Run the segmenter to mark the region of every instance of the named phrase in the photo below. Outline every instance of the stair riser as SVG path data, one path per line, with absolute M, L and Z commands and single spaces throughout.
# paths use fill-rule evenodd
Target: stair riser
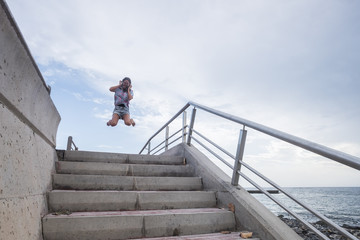
M 94 240 L 107 239 L 125 239 L 142 237 L 143 227 L 143 217 L 141 216 L 113 217 L 110 216 L 106 217 L 93 217 L 73 219 L 64 217 L 63 218 L 43 219 L 43 235 L 46 240 L 86 240 L 90 239 Z
M 107 192 L 85 191 L 67 192 L 55 191 L 50 193 L 49 194 L 49 206 L 51 211 L 58 211 L 66 209 L 72 212 L 91 211 L 107 211 L 130 210 L 170 209 L 191 208 L 210 208 L 216 206 L 216 200 L 214 192 L 130 192 L 119 192 L 111 191 Z
M 135 240 L 237 240 L 244 239 L 239 237 L 240 236 L 240 232 L 233 232 L 229 233 L 217 233 L 205 234 L 193 235 L 189 235 L 173 237 L 166 237 L 154 238 L 150 238 L 132 239 Z M 261 240 L 258 238 L 251 238 L 251 240 Z
M 93 162 L 73 162 L 59 161 L 56 165 L 57 173 L 68 174 L 95 175 L 106 175 L 129 176 L 174 176 L 178 177 L 183 176 L 191 176 L 192 174 L 189 165 L 154 165 L 132 164 L 105 163 Z
M 217 232 L 224 230 L 233 230 L 235 224 L 234 215 L 230 212 L 218 212 L 216 213 L 176 214 L 136 216 L 114 216 L 82 217 L 74 218 L 66 216 L 51 217 L 43 219 L 43 231 L 45 239 L 50 240 L 66 239 L 68 240 L 75 239 L 79 240 L 86 239 L 122 239 L 148 237 L 157 237 L 179 235 L 200 234 L 202 233 Z
M 81 190 L 126 190 L 153 191 L 187 191 L 202 190 L 202 185 L 201 178 L 193 177 L 136 177 L 114 176 L 90 175 L 82 175 L 60 174 L 53 174 L 53 185 L 54 189 Z
M 65 151 L 64 156 L 64 161 L 70 161 L 93 162 L 97 162 L 120 163 L 143 164 L 153 164 L 176 165 L 184 165 L 184 157 L 170 156 L 148 155 L 127 154 L 113 153 L 85 152 L 87 151 Z

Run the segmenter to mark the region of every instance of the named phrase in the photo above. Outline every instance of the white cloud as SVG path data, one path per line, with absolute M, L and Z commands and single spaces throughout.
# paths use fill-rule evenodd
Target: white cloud
M 94 109 L 94 113 L 95 111 L 94 115 L 96 118 L 100 118 L 100 119 L 108 121 L 109 120 L 112 118 L 112 111 L 111 111 L 107 109 L 106 109 L 101 112 L 97 109 Z
M 91 102 L 93 103 L 102 105 L 102 104 L 106 105 L 106 104 L 108 105 L 112 103 L 112 101 L 104 98 L 99 98 L 88 96 L 83 96 L 83 94 L 76 92 L 72 92 L 71 94 L 76 97 L 79 101 L 87 102 Z
M 358 88 L 360 90 L 359 49 L 360 30 L 356 24 L 360 18 L 358 2 L 298 1 L 180 1 L 167 0 L 141 1 L 91 1 L 78 0 L 50 1 L 40 0 L 35 2 L 13 0 L 8 3 L 37 62 L 42 65 L 44 77 L 51 82 L 53 92 L 64 88 L 84 104 L 89 104 L 94 122 L 112 117 L 112 93 L 107 90 L 125 76 L 132 78 L 135 96 L 131 103 L 131 115 L 136 119 L 137 125 L 131 132 L 130 138 L 146 140 L 190 100 L 241 117 L 359 156 L 360 131 L 358 124 L 360 117 Z M 246 150 L 250 157 L 274 159 L 280 163 L 292 157 L 312 158 L 302 151 L 289 150 L 284 144 L 273 141 L 249 130 Z M 196 126 L 210 137 L 231 151 L 235 151 L 239 127 L 218 118 L 203 116 L 199 111 Z M 109 142 L 113 142 L 115 134 L 106 129 Z M 132 142 L 129 149 L 136 148 Z

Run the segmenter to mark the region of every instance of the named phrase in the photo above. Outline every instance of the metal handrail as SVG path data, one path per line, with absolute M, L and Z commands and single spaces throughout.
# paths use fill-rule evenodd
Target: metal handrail
M 214 146 L 227 155 L 232 158 L 235 159 L 235 156 L 234 156 L 230 153 L 221 147 L 219 146 L 215 143 L 209 139 L 204 136 L 204 135 L 197 131 L 193 129 L 193 132 L 197 134 L 205 140 Z M 195 139 L 193 136 L 192 139 Z
M 344 235 L 349 237 L 353 236 L 342 228 L 340 228 L 332 221 L 315 210 L 300 201 L 294 197 L 278 185 L 266 177 L 244 162 L 240 160 L 239 162 L 244 166 L 251 171 L 256 175 L 267 182 L 275 188 L 283 193 L 288 197 L 307 210 L 328 224 L 335 228 L 339 231 Z M 312 230 L 318 235 L 322 237 L 326 236 L 324 235 L 311 225 L 300 217 L 300 216 L 293 212 L 274 198 L 265 190 L 264 190 L 258 185 L 248 177 L 239 171 L 237 172 L 243 177 L 250 183 L 258 189 L 272 200 L 286 211 L 308 227 Z M 237 159 L 233 155 L 210 140 L 195 130 L 192 131 L 197 134 L 212 145 L 220 150 L 234 160 Z M 230 164 L 213 151 L 198 140 L 192 136 L 193 141 L 194 140 L 230 168 L 234 169 Z
M 177 138 L 168 144 L 170 145 L 178 140 L 182 138 L 182 136 L 181 136 Z M 153 155 L 157 153 L 163 149 L 165 148 L 165 146 L 163 147 L 154 153 Z
M 156 149 L 167 141 L 169 140 L 181 131 L 184 129 L 181 128 L 170 136 L 165 138 L 165 140 L 163 141 L 155 147 L 148 152 L 150 153 Z M 169 145 L 174 142 L 180 139 L 182 136 L 178 138 L 168 144 Z M 155 154 L 161 150 L 165 148 L 165 145 L 164 147 L 160 149 L 153 154 Z
M 298 200 L 272 181 L 242 161 L 242 157 L 246 136 L 246 132 L 245 127 L 251 128 L 304 149 L 315 153 L 356 169 L 360 171 L 360 159 L 356 157 L 318 144 L 265 126 L 245 119 L 241 118 L 192 102 L 188 102 L 184 107 L 149 139 L 143 148 L 140 152 L 141 153 L 148 144 L 150 149 L 150 141 L 183 112 L 190 106 L 194 106 L 189 131 L 187 143 L 190 145 L 191 139 L 195 141 L 234 171 L 233 174 L 232 185 L 238 185 L 238 176 L 241 176 L 285 210 L 316 233 L 320 237 L 323 239 L 328 239 L 327 237 L 295 213 L 293 212 L 273 197 L 265 190 L 240 171 L 240 166 L 244 166 L 251 171 L 301 206 L 328 224 L 336 229 L 343 235 L 351 239 L 357 239 L 352 235 L 326 217 Z M 228 152 L 194 129 L 193 129 L 195 118 L 196 108 L 198 108 L 218 116 L 243 125 L 243 129 L 240 133 L 241 138 L 239 138 L 238 149 L 236 156 L 235 156 Z M 213 151 L 199 140 L 192 136 L 192 133 L 195 133 L 212 145 L 236 161 L 234 167 L 220 156 Z M 187 125 L 183 122 L 183 129 L 186 129 Z M 157 151 L 156 153 L 165 148 L 165 147 Z M 173 141 L 173 142 L 181 138 L 180 137 Z M 180 129 L 177 133 L 182 130 Z
M 353 168 L 360 170 L 360 158 L 338 151 L 316 143 L 294 136 L 286 133 L 263 125 L 241 118 L 237 117 L 233 115 L 222 112 L 193 102 L 189 102 L 188 104 L 208 112 L 245 126 L 279 139 L 307 150 L 318 154 Z
M 154 134 L 153 134 L 145 144 L 143 148 L 140 150 L 139 154 L 141 154 L 146 147 L 151 141 L 155 136 L 156 136 L 164 129 L 173 121 L 187 109 L 190 105 L 188 102 L 181 110 L 177 113 L 166 123 Z
M 73 150 L 77 151 L 78 149 L 78 148 L 73 141 L 72 135 L 71 137 L 70 135 L 68 138 L 67 145 L 67 149 L 68 151 Z M 73 145 L 74 147 L 74 148 L 72 147 Z
M 250 183 L 258 189 L 264 194 L 286 211 L 297 219 L 305 225 L 310 229 L 317 235 L 323 239 L 328 240 L 329 238 L 322 233 L 317 229 L 309 223 L 303 219 L 297 214 L 289 209 L 274 197 L 264 189 L 244 174 L 239 172 L 240 175 Z M 345 235 L 348 236 L 349 232 Z M 349 235 L 353 237 L 351 234 Z M 342 232 L 344 231 L 343 229 Z
M 360 171 L 360 158 L 344 153 L 310 141 L 300 138 L 278 130 L 256 123 L 239 117 L 198 104 L 190 101 L 166 123 L 154 134 L 151 136 L 139 153 L 140 155 L 151 140 L 156 136 L 183 112 L 191 105 L 197 108 L 201 109 L 205 111 L 229 120 L 243 125 L 271 136 L 307 150 L 336 161 L 343 164 L 356 169 Z

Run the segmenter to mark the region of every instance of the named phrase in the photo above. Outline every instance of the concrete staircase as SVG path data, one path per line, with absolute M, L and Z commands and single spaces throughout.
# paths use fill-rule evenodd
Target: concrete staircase
M 191 170 L 182 157 L 158 156 L 106 153 L 74 151 L 59 151 L 60 161 L 56 163 L 56 172 L 53 176 L 53 186 L 54 190 L 49 193 L 48 200 L 50 213 L 43 218 L 43 235 L 45 240 L 62 239 L 135 239 L 139 238 L 172 239 L 240 239 L 239 233 L 222 234 L 221 231 L 235 231 L 235 218 L 232 211 L 216 208 L 216 193 L 209 191 L 202 191 L 202 179 L 193 175 Z

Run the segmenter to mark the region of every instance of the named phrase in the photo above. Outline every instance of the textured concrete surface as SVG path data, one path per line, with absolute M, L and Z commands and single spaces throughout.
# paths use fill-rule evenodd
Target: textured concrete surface
M 49 209 L 56 214 L 48 214 L 43 219 L 43 232 L 46 239 L 120 239 L 169 236 L 208 233 L 226 230 L 235 230 L 235 217 L 232 211 L 217 208 L 215 192 L 209 191 L 202 191 L 202 181 L 200 177 L 190 177 L 186 174 L 193 173 L 192 168 L 184 164 L 183 157 L 163 156 L 141 156 L 93 152 L 81 152 L 75 153 L 63 151 L 58 151 L 61 160 L 57 164 L 57 173 L 53 175 L 54 190 L 49 193 Z M 80 161 L 72 162 L 64 156 L 67 155 Z M 96 171 L 100 175 L 90 175 Z M 174 165 L 168 165 L 175 159 Z M 124 159 L 119 163 L 119 159 Z
M 62 174 L 53 174 L 53 185 L 55 189 L 88 190 L 129 190 L 158 191 L 162 190 L 167 191 L 175 190 L 179 191 L 194 190 L 201 190 L 202 188 L 201 178 L 195 177 L 144 177 L 122 176 L 96 175 L 84 175 Z
M 0 215 L 0 236 L 7 240 L 18 239 L 41 239 L 41 217 L 47 212 L 46 197 L 46 193 L 51 187 L 51 175 L 54 170 L 54 158 L 56 154 L 54 148 L 37 135 L 30 127 L 26 125 L 13 114 L 7 107 L 0 103 L 0 117 L 1 121 L 0 130 Z
M 50 98 L 48 90 L 28 49 L 4 1 L 0 0 L 0 150 L 0 239 L 12 240 L 25 239 L 42 239 L 41 217 L 47 213 L 46 192 L 51 188 L 51 174 L 54 170 L 54 162 L 56 154 L 54 149 L 57 129 L 60 119 L 59 114 Z
M 148 237 L 155 237 L 179 235 L 198 234 L 209 232 L 227 230 L 233 230 L 230 226 L 235 226 L 235 221 L 233 213 L 229 211 L 215 208 L 205 208 L 203 209 L 157 210 L 143 211 L 94 212 L 82 212 L 59 216 L 49 215 L 43 218 L 44 235 L 47 240 L 60 239 L 122 239 Z
M 58 173 L 65 174 L 79 174 L 102 175 L 132 176 L 192 176 L 191 168 L 187 165 L 161 165 L 139 164 L 121 164 L 117 163 L 95 162 L 78 162 L 62 161 L 58 161 L 56 167 Z
M 54 190 L 49 193 L 49 207 L 51 211 L 55 211 L 68 210 L 72 212 L 89 211 L 108 211 L 131 210 L 171 209 L 190 208 L 210 208 L 216 206 L 215 192 L 195 191 L 113 191 L 85 191 L 63 190 Z
M 133 154 L 111 153 L 98 152 L 84 151 L 64 151 L 63 154 L 64 155 L 63 160 L 66 161 L 75 161 L 98 162 L 120 163 L 141 164 L 147 164 L 180 165 L 184 164 L 184 158 L 182 157 L 175 156 L 171 158 L 161 156 L 157 155 L 143 155 Z
M 33 196 L 20 196 L 11 198 L 7 197 L 0 200 L 0 239 L 3 240 L 34 239 L 42 239 L 41 224 L 41 217 L 46 214 L 46 199 L 45 195 L 40 194 Z
M 150 238 L 141 238 L 141 239 L 142 240 L 238 240 L 245 239 L 240 237 L 240 232 L 235 232 L 223 231 L 225 232 L 221 233 L 201 234 L 194 235 L 178 236 L 170 237 Z M 251 240 L 261 240 L 258 238 L 251 238 Z M 140 240 L 140 239 L 133 239 L 134 240 Z
M 51 144 L 55 147 L 57 128 L 60 121 L 60 116 L 49 95 L 47 87 L 35 63 L 19 30 L 16 26 L 14 21 L 9 14 L 9 12 L 6 8 L 5 3 L 1 0 L 0 21 L 0 90 L 0 100 L 23 121 L 31 126 L 33 130 Z

